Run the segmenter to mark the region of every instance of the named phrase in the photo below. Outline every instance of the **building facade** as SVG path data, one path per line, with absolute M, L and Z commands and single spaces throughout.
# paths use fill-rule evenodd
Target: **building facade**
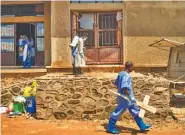
M 162 38 L 166 38 L 181 42 L 185 42 L 185 2 L 172 1 L 168 2 L 144 2 L 118 1 L 83 1 L 78 0 L 74 1 L 22 1 L 18 2 L 14 1 L 2 1 L 1 30 L 1 65 L 6 68 L 14 66 L 20 66 L 18 60 L 17 42 L 21 34 L 25 34 L 34 39 L 35 43 L 35 54 L 33 66 L 51 68 L 56 68 L 71 67 L 71 52 L 69 45 L 74 35 L 87 35 L 88 39 L 85 44 L 86 48 L 85 53 L 86 59 L 88 66 L 99 65 L 98 67 L 107 65 L 111 66 L 122 65 L 125 61 L 129 60 L 134 62 L 136 67 L 167 67 L 169 55 L 169 51 L 163 50 L 159 48 L 155 48 L 148 46 L 152 43 Z

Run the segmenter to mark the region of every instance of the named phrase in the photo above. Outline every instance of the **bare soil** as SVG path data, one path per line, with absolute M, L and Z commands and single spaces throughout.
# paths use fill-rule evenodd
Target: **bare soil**
M 49 121 L 30 119 L 26 119 L 25 117 L 7 118 L 6 115 L 2 115 L 1 119 L 2 135 L 105 135 L 107 134 L 105 128 L 107 124 L 107 123 L 87 121 L 76 121 L 72 120 L 58 121 Z M 121 134 L 128 135 L 140 135 L 144 134 L 153 135 L 185 135 L 185 130 L 183 126 L 183 125 L 173 122 L 163 125 L 154 125 L 152 129 L 150 131 L 143 133 L 140 132 L 135 124 L 136 123 L 126 123 L 122 122 L 121 125 L 117 126 L 118 128 L 121 132 Z

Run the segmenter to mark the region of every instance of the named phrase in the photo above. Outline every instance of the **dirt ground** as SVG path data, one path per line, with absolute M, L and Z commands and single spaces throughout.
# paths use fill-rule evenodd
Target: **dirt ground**
M 30 119 L 26 119 L 25 117 L 7 118 L 6 115 L 2 115 L 1 118 L 2 135 L 106 135 L 105 129 L 106 123 L 99 122 L 85 121 L 76 121 L 72 120 L 58 121 L 53 122 L 49 121 Z M 118 128 L 121 132 L 121 134 L 128 135 L 140 135 L 144 134 L 153 135 L 185 135 L 185 130 L 182 125 L 177 124 L 173 122 L 164 125 L 160 128 L 159 129 L 159 125 L 154 125 L 152 129 L 150 131 L 143 133 L 140 132 L 135 124 L 136 123 L 124 124 L 122 123 L 117 125 Z

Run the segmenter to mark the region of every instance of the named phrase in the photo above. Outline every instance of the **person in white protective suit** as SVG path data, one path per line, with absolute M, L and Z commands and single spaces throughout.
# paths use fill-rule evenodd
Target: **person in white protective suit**
M 76 75 L 82 74 L 81 68 L 84 67 L 85 67 L 86 63 L 85 64 L 84 49 L 84 43 L 87 38 L 87 36 L 81 36 L 83 37 L 75 36 L 73 39 L 71 44 L 70 45 L 72 53 L 73 58 L 72 62 L 73 68 L 73 74 Z

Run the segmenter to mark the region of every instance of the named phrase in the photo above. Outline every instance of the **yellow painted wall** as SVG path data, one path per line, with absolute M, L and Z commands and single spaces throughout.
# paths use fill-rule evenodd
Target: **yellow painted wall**
M 126 2 L 125 5 L 125 9 L 126 9 L 125 13 L 126 15 L 125 22 L 124 47 L 126 52 L 125 53 L 125 60 L 130 60 L 135 62 L 136 64 L 141 65 L 145 64 L 150 65 L 157 65 L 155 66 L 163 65 L 167 65 L 168 61 L 169 53 L 169 51 L 166 51 L 147 46 L 152 43 L 156 40 L 160 40 L 162 38 L 166 38 L 177 41 L 181 42 L 185 42 L 185 30 L 184 32 L 185 26 L 185 6 L 181 6 L 185 4 L 185 2 Z
M 69 48 L 67 47 L 70 42 L 71 31 L 70 24 L 70 11 L 111 11 L 122 10 L 124 14 L 123 29 L 123 38 L 124 42 L 123 44 L 124 48 L 123 62 L 129 60 L 133 61 L 136 65 L 143 66 L 151 66 L 158 67 L 167 65 L 169 55 L 169 51 L 165 51 L 147 46 L 152 43 L 156 40 L 163 38 L 167 38 L 173 40 L 181 42 L 185 42 L 185 13 L 185 7 L 182 5 L 185 5 L 185 2 L 126 2 L 114 4 L 108 3 L 104 4 L 100 3 L 92 4 L 93 3 L 83 4 L 72 4 L 62 1 L 64 2 L 52 2 L 52 24 L 51 22 L 52 29 L 52 33 L 53 31 L 57 32 L 52 37 L 52 65 L 56 65 L 60 66 L 65 65 L 70 65 L 70 55 Z M 61 48 L 61 51 L 57 50 Z M 66 61 L 68 58 L 68 62 Z
M 67 66 L 71 65 L 71 57 L 69 45 L 71 41 L 71 23 L 70 12 L 73 11 L 115 11 L 120 10 L 124 13 L 123 22 L 123 30 L 122 28 L 123 36 L 123 63 L 128 60 L 133 61 L 136 65 L 141 66 L 151 66 L 158 67 L 167 65 L 169 54 L 170 52 L 147 46 L 157 40 L 163 38 L 167 38 L 173 40 L 181 42 L 185 42 L 185 2 L 169 1 L 171 2 L 128 2 L 128 1 L 121 3 L 101 3 L 71 4 L 67 1 L 54 1 L 50 2 L 45 2 L 45 11 L 46 15 L 44 19 L 45 25 L 45 39 L 46 43 L 45 48 L 45 64 L 54 67 L 60 67 Z M 27 1 L 17 4 L 24 4 L 29 2 Z M 7 2 L 3 2 L 2 4 L 7 4 Z M 9 4 L 11 4 L 16 2 L 10 2 Z
M 71 51 L 69 46 L 70 42 L 71 33 L 70 30 L 70 17 L 69 2 L 63 1 L 55 1 L 51 2 L 51 66 L 54 67 L 59 67 L 71 65 L 71 58 L 70 51 Z

